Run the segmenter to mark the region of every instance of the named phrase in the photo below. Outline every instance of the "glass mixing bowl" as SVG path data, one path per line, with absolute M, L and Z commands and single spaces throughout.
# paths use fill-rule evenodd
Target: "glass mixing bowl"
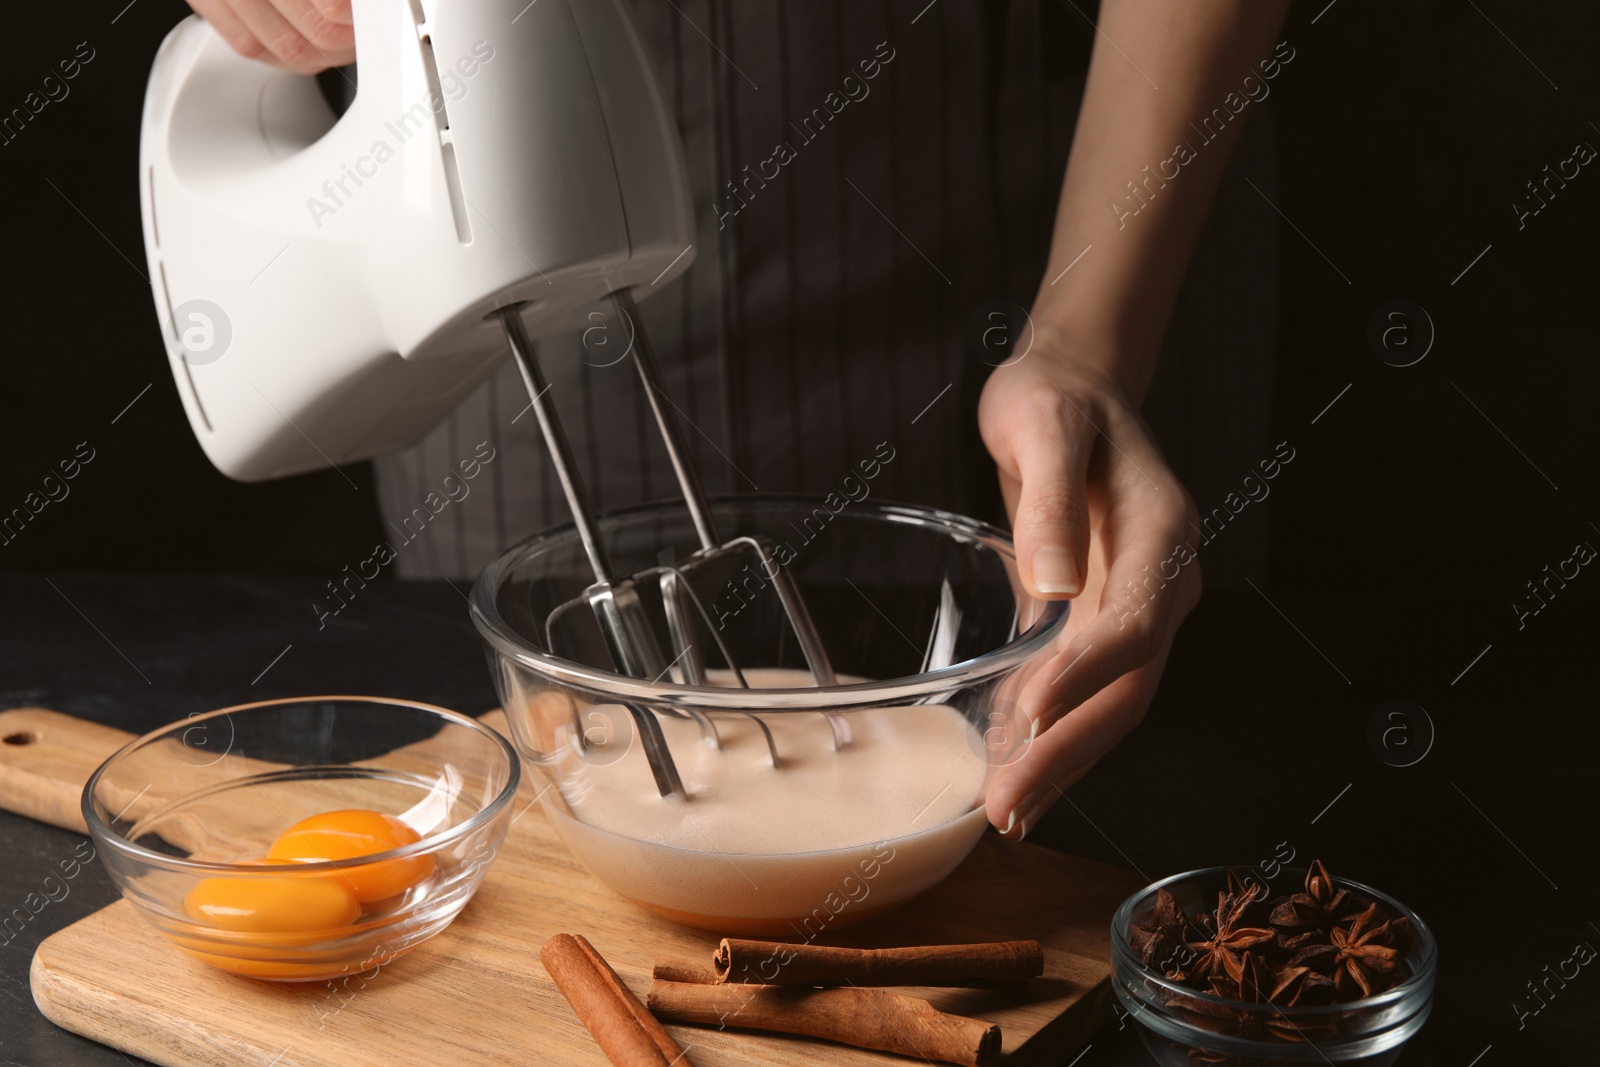
M 832 496 L 827 500 L 736 496 L 713 502 L 712 514 L 723 536 L 754 535 L 769 543 L 772 561 L 765 567 L 753 555 L 695 583 L 707 620 L 693 643 L 704 653 L 712 685 L 690 686 L 677 662 L 655 680 L 628 677 L 590 664 L 609 662 L 587 603 L 561 617 L 554 654 L 546 617 L 594 581 L 579 536 L 569 525 L 507 548 L 477 581 L 470 603 L 518 749 L 543 788 L 542 803 L 569 849 L 601 880 L 632 901 L 678 922 L 720 932 L 811 936 L 880 914 L 929 888 L 957 867 L 984 832 L 984 790 L 996 769 L 1021 757 L 1030 739 L 1015 700 L 1067 618 L 1067 603 L 1036 601 L 1020 591 L 1011 541 L 1000 530 L 953 513 Z M 597 528 L 620 575 L 688 558 L 699 545 L 686 508 L 672 504 L 638 507 L 600 519 Z M 815 687 L 771 581 L 777 566 L 794 578 L 842 684 Z M 629 706 L 655 718 L 686 788 L 683 796 L 660 794 Z M 753 687 L 737 689 L 716 642 L 725 644 Z
M 194 959 L 248 977 L 285 981 L 327 979 L 379 967 L 449 925 L 475 892 L 505 833 L 521 771 L 516 754 L 503 737 L 465 715 L 425 704 L 365 697 L 331 696 L 260 702 L 191 716 L 131 742 L 100 766 L 85 787 L 81 809 L 100 856 L 127 900 L 170 941 Z M 268 850 L 284 831 L 309 816 L 369 810 L 399 818 L 421 836 L 413 843 L 354 858 L 291 863 L 266 862 Z

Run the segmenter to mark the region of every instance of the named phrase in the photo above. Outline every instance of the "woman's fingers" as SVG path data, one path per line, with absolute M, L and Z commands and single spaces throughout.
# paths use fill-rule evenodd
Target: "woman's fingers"
M 257 59 L 297 73 L 311 74 L 332 66 L 348 64 L 355 59 L 353 30 L 348 23 L 341 24 L 328 17 L 314 0 L 192 0 L 191 5 L 237 53 L 248 58 Z
M 313 0 L 270 0 L 271 4 L 288 19 L 310 48 L 314 57 L 309 63 L 318 69 L 346 65 L 354 60 L 354 31 L 348 15 L 348 2 L 344 6 L 344 20 L 333 18 L 323 9 L 336 6 Z
M 1095 612 L 1036 672 L 1019 697 L 1022 712 L 1036 723 L 1035 734 L 1040 736 L 1066 714 L 1124 674 L 1153 661 L 1199 596 L 1199 566 L 1184 534 L 1187 505 L 1180 489 L 1170 499 L 1160 487 L 1153 491 L 1132 493 L 1133 498 L 1112 499 L 1099 531 L 1107 561 L 1106 579 L 1096 605 L 1078 601 L 1072 610 Z
M 1063 791 L 1084 775 L 1142 720 L 1155 691 L 1166 659 L 1165 650 L 1150 663 L 1123 675 L 1085 701 L 1047 731 L 1038 735 L 1018 761 L 998 770 L 988 789 L 986 801 L 988 820 L 1008 838 L 1018 841 L 1036 826 L 1040 817 L 1063 795 Z
M 1020 572 L 1028 590 L 1039 599 L 1073 598 L 1082 592 L 1086 576 L 1090 534 L 1086 495 L 1087 470 L 1096 435 L 1094 416 L 1084 408 L 1087 398 L 1078 403 L 1052 385 L 1028 400 L 1033 410 L 1026 413 L 1013 431 L 1019 437 L 1012 449 L 1020 477 L 1012 525 Z
M 232 8 L 227 0 L 189 0 L 194 11 L 202 17 L 234 51 L 245 58 L 270 61 L 271 57 L 266 47 L 245 22 Z
M 347 26 L 353 24 L 351 0 L 313 0 L 313 5 L 318 13 L 330 22 Z
M 295 72 L 312 73 L 310 69 L 303 69 L 314 56 L 307 41 L 286 17 L 266 0 L 228 0 L 228 6 L 265 50 L 263 54 L 252 57 Z

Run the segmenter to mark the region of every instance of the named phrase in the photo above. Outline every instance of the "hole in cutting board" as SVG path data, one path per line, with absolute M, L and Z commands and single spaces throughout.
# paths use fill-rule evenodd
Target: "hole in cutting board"
M 8 734 L 1 739 L 6 745 L 21 746 L 30 744 L 38 740 L 38 735 L 31 731 L 21 731 Z

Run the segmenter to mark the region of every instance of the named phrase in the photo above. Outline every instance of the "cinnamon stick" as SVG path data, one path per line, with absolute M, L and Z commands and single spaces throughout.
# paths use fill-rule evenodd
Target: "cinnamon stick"
M 1022 982 L 1043 974 L 1042 946 L 1036 941 L 1014 941 L 973 944 L 871 949 L 860 949 L 727 938 L 721 941 L 713 962 L 718 982 L 795 986 L 844 985 L 869 986 L 931 985 L 961 981 Z
M 701 984 L 709 984 L 719 981 L 715 971 L 703 964 L 678 957 L 656 957 L 653 966 L 653 977 L 660 980 Z
M 541 947 L 540 961 L 614 1067 L 688 1067 L 689 1061 L 658 1020 L 647 1011 L 585 937 L 562 933 L 551 938 Z
M 697 984 L 657 980 L 653 981 L 648 996 L 649 1010 L 661 1019 L 678 1022 L 797 1034 L 964 1067 L 984 1067 L 997 1058 L 1003 1039 L 998 1024 L 940 1012 L 925 1000 L 881 989 L 851 987 L 820 989 L 741 984 Z

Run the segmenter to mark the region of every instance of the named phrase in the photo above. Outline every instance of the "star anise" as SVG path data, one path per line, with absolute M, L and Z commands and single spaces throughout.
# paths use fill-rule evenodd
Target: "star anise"
M 1264 894 L 1261 885 L 1254 885 L 1237 896 L 1219 892 L 1215 931 L 1208 939 L 1189 943 L 1189 947 L 1199 955 L 1189 973 L 1197 979 L 1206 979 L 1230 973 L 1230 969 L 1239 965 L 1241 955 L 1249 950 L 1265 951 L 1264 947 L 1275 940 L 1276 934 L 1270 927 L 1244 925 Z
M 1247 884 L 1234 869 L 1228 869 L 1225 874 L 1225 892 L 1227 896 L 1237 899 L 1242 899 L 1248 895 L 1255 896 L 1260 884 L 1253 882 Z
M 1243 1012 L 1236 1032 L 1243 1036 L 1259 1038 L 1264 1037 L 1291 1043 L 1313 1042 L 1337 1034 L 1338 1024 L 1332 1020 L 1293 1020 L 1283 1009 L 1311 1003 L 1326 1003 L 1332 1000 L 1334 982 L 1302 966 L 1280 971 L 1273 975 L 1274 985 L 1264 998 L 1265 1008 Z
M 1187 922 L 1184 912 L 1171 893 L 1163 889 L 1158 891 L 1156 901 L 1149 918 L 1145 923 L 1131 925 L 1129 938 L 1130 946 L 1145 966 L 1168 973 L 1168 977 L 1176 977 L 1170 970 L 1170 962 L 1184 946 L 1184 932 Z
M 1212 977 L 1209 990 L 1213 995 L 1252 1006 L 1240 1007 L 1178 996 L 1167 999 L 1167 1006 L 1199 1027 L 1221 1034 L 1255 1038 L 1269 1038 L 1295 1043 L 1318 1040 L 1336 1033 L 1337 1024 L 1331 1020 L 1314 1022 L 1292 1020 L 1281 1010 L 1303 1002 L 1306 996 L 1320 997 L 1324 987 L 1331 994 L 1333 981 L 1301 967 L 1288 974 L 1274 974 L 1260 956 L 1247 950 L 1229 965 L 1225 974 Z M 1223 1054 L 1197 1049 L 1190 1052 L 1190 1063 L 1225 1063 L 1231 1061 Z
M 1263 883 L 1256 881 L 1247 882 L 1230 869 L 1227 873 L 1225 893 L 1230 900 L 1237 925 L 1256 927 L 1264 927 L 1268 925 L 1269 908 L 1267 904 L 1268 889 Z
M 1217 996 L 1253 1004 L 1266 1002 L 1274 987 L 1274 979 L 1270 968 L 1261 955 L 1246 949 L 1237 956 L 1224 957 L 1222 974 L 1212 974 L 1210 981 L 1210 991 Z
M 1268 998 L 1268 1003 L 1282 1007 L 1294 1007 L 1327 1004 L 1332 1002 L 1335 994 L 1335 982 L 1329 977 L 1307 965 L 1284 966 L 1274 973 L 1275 986 Z
M 1270 913 L 1270 923 L 1281 931 L 1298 933 L 1319 930 L 1324 931 L 1366 907 L 1368 902 L 1348 889 L 1336 887 L 1321 861 L 1314 861 L 1306 875 L 1304 892 L 1291 895 L 1277 903 Z
M 1300 946 L 1288 958 L 1284 968 L 1306 967 L 1310 972 L 1330 978 L 1337 963 L 1338 949 L 1329 940 L 1320 940 Z M 1318 934 L 1319 939 L 1323 936 Z
M 1409 921 L 1403 918 L 1379 923 L 1379 905 L 1375 903 L 1345 927 L 1335 927 L 1330 933 L 1330 941 L 1335 950 L 1334 979 L 1341 999 L 1354 999 L 1355 989 L 1360 989 L 1360 996 L 1369 997 L 1392 985 L 1402 954 L 1394 945 L 1397 936 L 1409 936 Z
M 1280 931 L 1277 944 L 1281 951 L 1291 956 L 1306 947 L 1317 944 L 1327 944 L 1326 933 L 1318 930 L 1310 930 L 1293 936 L 1287 936 Z

